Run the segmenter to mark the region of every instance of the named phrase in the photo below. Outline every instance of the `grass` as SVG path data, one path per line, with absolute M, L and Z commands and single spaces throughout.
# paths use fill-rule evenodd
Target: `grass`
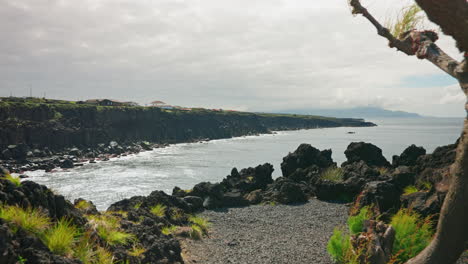
M 150 208 L 150 212 L 154 215 L 162 218 L 163 217 L 165 216 L 166 211 L 167 207 L 166 206 L 161 204 L 158 204 Z
M 139 202 L 137 203 L 132 207 L 137 210 L 141 207 L 142 203 L 143 202 Z
M 192 226 L 191 224 L 190 238 L 191 238 L 195 240 L 201 240 L 203 238 L 204 230 L 199 226 L 195 224 L 193 224 Z
M 390 20 L 386 23 L 386 27 L 389 28 L 393 36 L 397 38 L 401 38 L 402 34 L 410 30 L 415 29 L 423 23 L 424 17 L 420 14 L 421 8 L 416 4 L 414 4 L 409 6 L 402 9 L 400 13 L 397 17 L 396 21 L 392 21 Z
M 372 215 L 372 213 L 369 208 L 369 207 L 366 206 L 361 209 L 358 214 L 354 216 L 350 216 L 347 221 L 350 233 L 353 235 L 362 232 L 363 228 L 364 221 L 370 219 Z
M 339 182 L 343 181 L 344 172 L 343 171 L 341 168 L 335 168 L 331 167 L 322 172 L 322 173 L 320 176 L 320 178 L 324 180 L 328 180 L 334 182 Z
M 404 193 L 402 194 L 407 195 L 418 192 L 420 191 L 413 185 L 411 185 L 404 188 Z
M 15 233 L 18 229 L 16 228 L 21 228 L 28 231 L 33 233 L 38 234 L 42 233 L 46 228 L 50 226 L 50 220 L 48 216 L 42 211 L 38 209 L 28 208 L 25 209 L 18 206 L 2 205 L 0 207 L 0 218 L 5 219 L 6 221 L 11 223 L 14 227 L 12 228 Z
M 199 227 L 201 231 L 205 234 L 207 233 L 209 228 L 211 224 L 207 218 L 200 217 L 196 216 L 190 216 L 188 220 L 189 220 L 189 222 L 193 223 L 192 227 L 192 229 L 194 225 Z
M 392 218 L 390 223 L 394 228 L 396 233 L 393 251 L 393 256 L 392 260 L 394 264 L 404 263 L 411 258 L 415 256 L 427 246 L 431 240 L 433 235 L 432 224 L 429 218 L 422 219 L 420 215 L 407 209 L 401 209 Z
M 176 230 L 178 227 L 173 225 L 172 226 L 168 226 L 164 227 L 161 229 L 161 233 L 165 235 L 169 235 L 176 231 Z
M 91 208 L 91 204 L 88 201 L 84 200 L 80 200 L 75 206 L 75 208 L 82 210 L 86 210 L 90 208 Z
M 141 257 L 146 251 L 146 249 L 139 245 L 135 244 L 134 244 L 131 250 L 128 251 L 128 253 L 130 256 L 137 257 Z
M 5 177 L 5 179 L 9 181 L 15 185 L 16 187 L 20 187 L 21 185 L 21 179 L 19 177 L 13 176 L 10 174 L 6 174 Z
M 79 236 L 79 232 L 77 228 L 72 224 L 70 220 L 65 219 L 61 219 L 50 229 L 45 232 L 43 236 L 43 240 L 49 249 L 54 253 L 60 255 L 67 255 L 72 252 L 72 248 L 75 242 L 77 237 Z
M 73 253 L 73 257 L 78 259 L 79 260 L 84 264 L 92 264 L 94 261 L 96 256 L 96 252 L 94 250 L 95 245 L 93 241 L 91 239 L 91 233 L 87 232 L 79 239 L 74 248 Z
M 171 215 L 171 219 L 175 221 L 179 220 L 184 218 L 185 214 L 184 213 L 181 209 L 175 208 L 173 210 L 172 208 L 170 215 Z
M 100 247 L 99 246 L 95 252 L 96 256 L 94 262 L 92 263 L 99 264 L 113 264 L 114 262 L 114 258 L 112 254 L 107 250 L 104 248 Z
M 108 244 L 112 246 L 117 245 L 124 245 L 136 240 L 136 238 L 134 235 L 124 232 L 120 228 L 120 224 L 118 218 L 112 215 L 99 215 L 97 216 L 90 216 L 90 220 L 95 226 L 98 235 Z

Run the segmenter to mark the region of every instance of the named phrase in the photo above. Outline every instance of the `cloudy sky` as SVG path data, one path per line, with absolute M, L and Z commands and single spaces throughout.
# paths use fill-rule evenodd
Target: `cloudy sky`
M 144 104 L 154 100 L 161 100 L 174 105 L 228 108 L 253 111 L 273 111 L 296 108 L 337 108 L 359 106 L 377 106 L 438 116 L 463 116 L 464 97 L 455 81 L 426 61 L 421 61 L 389 49 L 385 40 L 376 35 L 375 29 L 363 17 L 353 17 L 345 0 L 314 1 L 310 0 L 38 0 L 2 0 L 0 7 L 0 26 L 2 37 L 0 44 L 0 96 L 27 96 L 32 86 L 33 95 L 78 100 L 93 98 L 109 98 L 135 101 Z M 404 3 L 400 0 L 362 0 L 364 4 L 383 21 L 393 15 Z M 438 44 L 456 59 L 461 58 L 450 38 L 442 37 Z

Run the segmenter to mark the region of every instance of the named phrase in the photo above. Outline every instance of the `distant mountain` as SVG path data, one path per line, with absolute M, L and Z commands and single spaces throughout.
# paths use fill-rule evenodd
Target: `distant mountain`
M 421 118 L 422 116 L 418 114 L 401 111 L 394 111 L 376 107 L 357 107 L 353 108 L 333 109 L 294 109 L 279 111 L 277 112 L 283 113 L 294 114 L 315 115 L 332 117 L 343 118 Z

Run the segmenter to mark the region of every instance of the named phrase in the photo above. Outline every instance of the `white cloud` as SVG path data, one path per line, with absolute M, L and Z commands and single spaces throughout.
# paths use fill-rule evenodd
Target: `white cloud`
M 386 41 L 377 35 L 374 28 L 362 17 L 352 17 L 345 0 L 314 1 L 304 0 L 293 1 L 283 0 L 177 0 L 88 0 L 84 1 L 58 0 L 9 0 L 0 7 L 0 29 L 3 33 L 0 47 L 0 95 L 27 95 L 31 84 L 36 94 L 47 92 L 48 96 L 72 99 L 83 99 L 93 97 L 107 97 L 132 100 L 144 103 L 157 98 L 177 105 L 235 108 L 249 110 L 273 110 L 288 107 L 334 107 L 364 105 L 373 105 L 443 115 L 451 115 L 460 111 L 439 109 L 434 113 L 431 104 L 449 104 L 460 98 L 453 99 L 449 90 L 445 102 L 440 87 L 428 87 L 424 93 L 440 95 L 419 100 L 420 89 L 402 87 L 401 80 L 414 75 L 436 74 L 441 72 L 428 62 L 409 57 L 388 48 Z M 404 2 L 398 0 L 384 1 L 373 0 L 363 2 L 383 20 L 390 10 L 397 10 Z M 444 36 L 439 43 L 452 54 L 459 57 L 451 40 Z

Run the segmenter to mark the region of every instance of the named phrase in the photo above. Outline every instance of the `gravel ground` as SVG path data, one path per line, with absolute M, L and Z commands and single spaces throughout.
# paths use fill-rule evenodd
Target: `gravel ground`
M 210 218 L 211 225 L 209 237 L 199 241 L 187 240 L 183 242 L 184 256 L 187 263 L 240 263 L 286 263 L 290 264 L 299 263 L 332 264 L 326 250 L 327 243 L 335 226 L 345 224 L 347 217 L 347 206 L 340 204 L 328 203 L 315 200 L 311 200 L 307 203 L 299 205 L 271 205 L 224 209 L 219 211 L 206 211 L 200 215 Z

